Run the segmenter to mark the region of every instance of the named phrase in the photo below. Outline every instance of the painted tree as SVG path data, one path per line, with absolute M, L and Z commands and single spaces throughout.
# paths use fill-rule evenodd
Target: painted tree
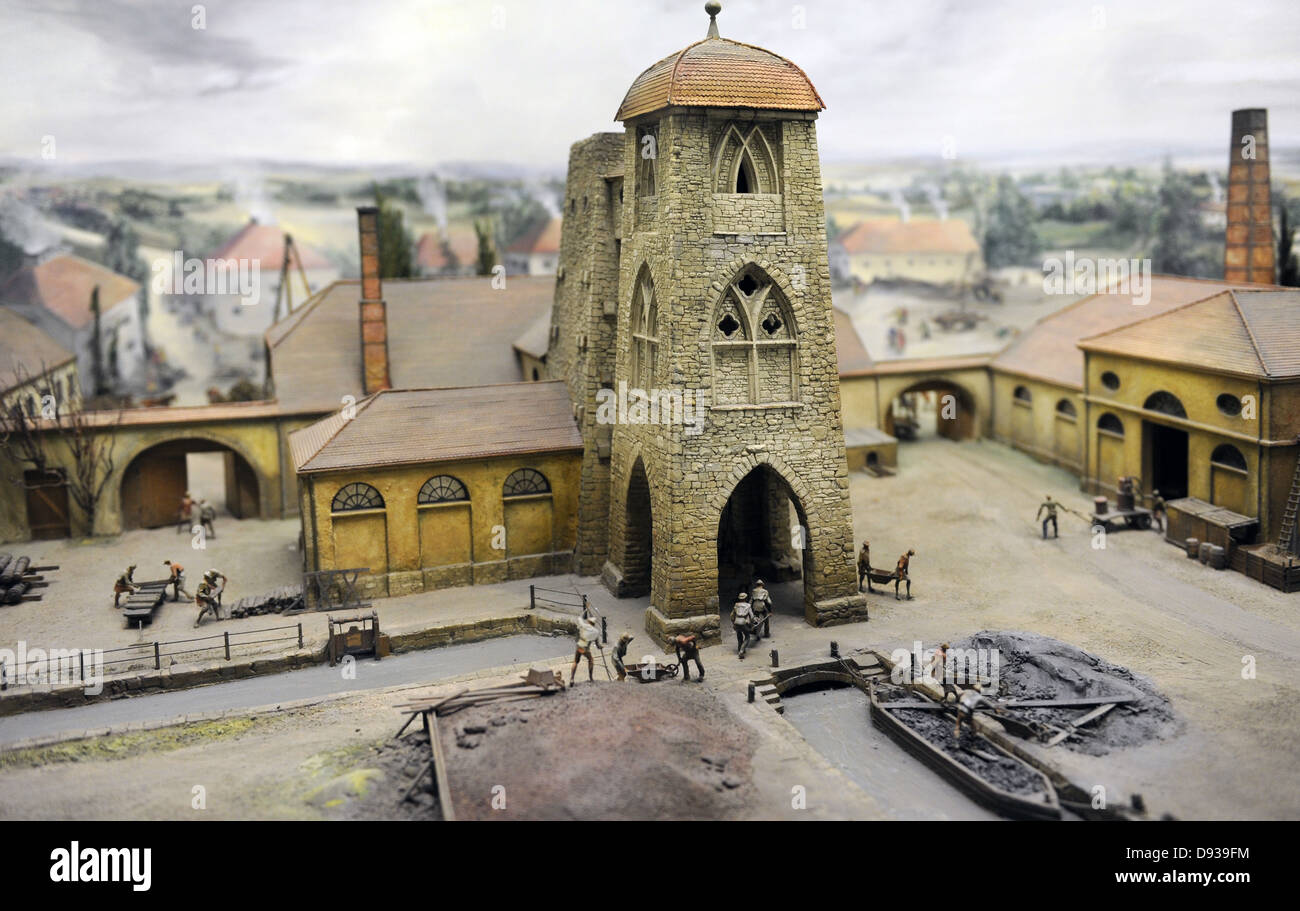
M 1005 175 L 999 178 L 993 202 L 987 213 L 987 226 L 984 232 L 984 254 L 987 265 L 991 268 L 1010 265 L 1028 265 L 1041 248 L 1035 225 L 1036 217 L 1032 206 L 1011 177 Z
M 1171 163 L 1166 162 L 1162 180 L 1157 195 L 1155 222 L 1155 239 L 1152 249 L 1153 270 L 1158 273 L 1202 278 L 1221 277 L 1221 271 L 1214 266 L 1204 246 L 1207 241 L 1197 213 L 1198 198 L 1190 179 L 1174 170 Z
M 490 275 L 497 262 L 493 237 L 492 225 L 490 220 L 480 221 L 476 220 L 473 225 L 478 244 L 478 256 L 476 270 L 477 275 Z
M 1300 287 L 1300 264 L 1293 246 L 1295 227 L 1291 220 L 1288 202 L 1283 197 L 1280 206 L 1279 234 L 1277 244 L 1277 256 L 1278 284 L 1290 287 Z
M 384 279 L 413 277 L 413 239 L 405 224 L 403 210 L 384 195 L 377 183 L 374 188 L 375 204 L 379 211 L 380 253 L 380 276 Z

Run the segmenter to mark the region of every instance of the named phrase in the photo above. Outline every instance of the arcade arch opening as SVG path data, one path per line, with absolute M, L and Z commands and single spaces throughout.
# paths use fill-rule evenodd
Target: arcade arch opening
M 807 581 L 811 574 L 811 549 L 808 545 L 808 522 L 802 505 L 784 478 L 769 466 L 759 465 L 749 472 L 736 486 L 721 513 L 717 537 L 718 592 L 720 613 L 725 619 L 741 591 L 749 592 L 755 580 L 761 578 L 772 595 L 774 615 L 805 617 L 809 594 Z
M 892 399 L 884 414 L 883 430 L 901 442 L 937 437 L 958 440 L 973 439 L 975 435 L 975 405 L 973 397 L 959 385 L 945 380 L 927 380 L 909 386 Z
M 260 483 L 256 472 L 245 458 L 228 446 L 203 438 L 187 438 L 159 443 L 139 453 L 124 470 L 121 485 L 121 504 L 123 530 L 161 527 L 177 524 L 182 499 L 187 491 L 197 500 L 202 498 L 221 515 L 237 518 L 260 518 Z

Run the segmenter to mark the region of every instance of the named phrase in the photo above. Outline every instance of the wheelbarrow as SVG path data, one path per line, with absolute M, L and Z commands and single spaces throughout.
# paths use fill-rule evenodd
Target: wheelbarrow
M 629 679 L 635 679 L 639 682 L 655 682 L 676 677 L 680 669 L 679 665 L 675 663 L 644 662 L 638 663 L 624 664 Z

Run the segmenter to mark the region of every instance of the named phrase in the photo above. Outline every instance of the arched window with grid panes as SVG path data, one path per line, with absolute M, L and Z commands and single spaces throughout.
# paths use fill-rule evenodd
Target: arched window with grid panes
M 658 360 L 658 322 L 657 305 L 653 283 L 647 270 L 643 270 L 638 280 L 632 307 L 632 335 L 629 380 L 631 386 L 645 390 L 652 388 Z
M 712 343 L 714 378 L 713 402 L 717 405 L 762 404 L 792 402 L 797 399 L 797 331 L 789 305 L 778 287 L 761 270 L 751 266 L 742 272 L 724 291 L 713 316 Z
M 551 488 L 547 479 L 542 473 L 530 468 L 521 468 L 511 473 L 506 479 L 503 485 L 503 497 L 507 498 L 527 496 L 550 493 Z
M 375 509 L 382 509 L 384 505 L 383 498 L 377 489 L 368 484 L 358 482 L 346 485 L 337 492 L 332 501 L 331 506 L 331 512 L 344 512 Z
M 443 503 L 468 501 L 469 497 L 466 487 L 461 481 L 454 477 L 447 475 L 439 475 L 431 478 L 422 485 L 417 497 L 417 505 L 431 505 Z

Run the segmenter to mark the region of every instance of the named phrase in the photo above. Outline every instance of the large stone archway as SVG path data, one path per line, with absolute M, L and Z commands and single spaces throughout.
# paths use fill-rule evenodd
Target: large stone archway
M 793 613 L 808 619 L 812 608 L 807 580 L 814 574 L 814 550 L 808 546 L 808 521 L 803 504 L 785 479 L 767 464 L 759 464 L 737 483 L 720 512 L 716 543 L 719 616 L 726 614 L 740 591 L 748 593 L 756 579 L 761 578 L 772 591 L 776 613 Z M 788 582 L 799 581 L 797 596 L 792 599 Z
M 903 441 L 910 438 L 903 425 L 910 413 L 915 414 L 920 409 L 921 435 L 925 435 L 931 424 L 935 435 L 956 441 L 976 438 L 978 434 L 978 412 L 975 396 L 962 385 L 947 379 L 935 377 L 920 380 L 898 391 L 887 401 L 883 403 L 882 429 L 888 434 Z
M 192 486 L 187 469 L 187 456 L 193 453 L 219 453 L 224 455 L 224 506 L 231 516 L 238 518 L 256 518 L 262 515 L 262 499 L 265 483 L 249 460 L 232 445 L 206 436 L 191 436 L 157 442 L 139 449 L 124 464 L 118 486 L 122 530 L 167 526 L 176 522 L 181 498 Z

